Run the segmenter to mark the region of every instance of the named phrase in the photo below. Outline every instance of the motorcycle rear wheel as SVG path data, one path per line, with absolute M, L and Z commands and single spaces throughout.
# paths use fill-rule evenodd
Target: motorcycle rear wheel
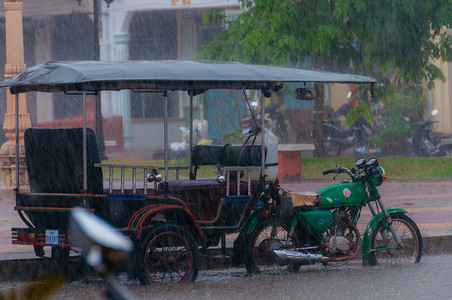
M 273 249 L 291 249 L 299 247 L 300 243 L 295 234 L 289 238 L 288 235 L 290 229 L 290 225 L 279 219 L 266 218 L 259 223 L 251 234 L 246 250 L 245 267 L 249 274 L 257 274 L 262 272 L 289 271 L 296 272 L 300 267 L 298 263 L 291 262 L 277 261 L 275 256 L 272 252 Z
M 381 222 L 378 223 L 371 236 L 371 252 L 369 255 L 369 261 L 371 265 L 399 264 L 412 263 L 417 263 L 421 260 L 423 243 L 420 232 L 417 226 L 413 220 L 404 214 L 396 213 L 391 215 L 392 221 L 399 236 L 402 241 L 403 247 L 402 249 L 397 249 L 396 243 L 389 229 L 385 228 Z

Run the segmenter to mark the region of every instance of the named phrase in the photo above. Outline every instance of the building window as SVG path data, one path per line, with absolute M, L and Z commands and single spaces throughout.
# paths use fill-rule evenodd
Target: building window
M 176 12 L 172 10 L 170 11 L 142 12 L 138 12 L 133 15 L 130 26 L 129 55 L 130 60 L 173 60 L 177 59 L 177 33 Z M 164 103 L 162 93 L 137 93 L 131 92 L 131 118 L 138 119 L 163 118 L 164 114 Z M 179 117 L 179 100 L 177 92 L 168 92 L 169 117 Z
M 131 92 L 131 117 L 134 119 L 141 119 L 164 118 L 164 102 L 163 93 L 149 93 Z M 178 93 L 174 92 L 168 91 L 168 117 L 178 117 L 179 108 Z

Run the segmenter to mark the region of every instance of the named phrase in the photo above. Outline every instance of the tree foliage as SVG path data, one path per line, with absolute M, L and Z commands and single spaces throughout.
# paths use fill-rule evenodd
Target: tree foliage
M 224 25 L 223 29 L 201 54 L 201 58 L 225 61 L 237 61 L 262 64 L 306 66 L 305 62 L 306 58 L 320 56 L 322 63 L 320 67 L 330 71 L 349 72 L 373 76 L 385 86 L 396 83 L 405 86 L 418 86 L 424 79 L 431 87 L 435 79 L 445 79 L 439 68 L 434 65 L 433 60 L 452 61 L 452 35 L 450 30 L 452 19 L 452 0 L 238 0 L 241 4 L 243 11 L 236 20 L 228 20 L 223 12 L 208 10 L 205 15 L 205 19 L 213 18 Z
M 239 61 L 247 63 L 259 63 L 279 65 L 299 65 L 314 52 L 319 52 L 323 55 L 325 69 L 333 71 L 352 71 L 381 78 L 394 74 L 406 84 L 417 83 L 424 79 L 431 83 L 435 79 L 445 79 L 439 69 L 433 64 L 432 59 L 441 59 L 445 61 L 452 61 L 452 35 L 446 29 L 451 28 L 452 16 L 452 0 L 238 0 L 241 4 L 243 11 L 236 20 L 227 20 L 224 14 L 209 10 L 204 18 L 214 18 L 225 25 L 213 42 L 206 46 L 202 54 L 202 58 L 215 59 L 225 61 Z

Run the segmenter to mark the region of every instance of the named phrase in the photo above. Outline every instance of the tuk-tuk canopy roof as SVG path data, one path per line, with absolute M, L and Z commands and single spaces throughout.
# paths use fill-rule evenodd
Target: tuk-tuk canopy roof
M 192 91 L 196 94 L 212 89 L 271 89 L 276 82 L 295 82 L 306 83 L 311 82 L 373 84 L 377 81 L 370 77 L 282 67 L 257 65 L 250 65 L 230 62 L 226 63 L 215 62 L 175 61 L 53 61 L 29 68 L 15 77 L 0 83 L 0 87 L 9 87 L 12 94 L 33 91 L 54 92 L 117 90 L 127 89 L 174 90 Z

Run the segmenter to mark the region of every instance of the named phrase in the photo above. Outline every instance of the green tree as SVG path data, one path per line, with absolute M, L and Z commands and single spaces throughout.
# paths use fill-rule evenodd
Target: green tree
M 282 65 L 300 65 L 310 56 L 312 68 L 343 72 L 350 72 L 371 75 L 388 85 L 389 77 L 406 86 L 415 85 L 424 79 L 431 85 L 434 79 L 445 79 L 440 70 L 432 63 L 432 59 L 452 60 L 452 38 L 445 29 L 451 28 L 452 16 L 452 0 L 238 0 L 241 4 L 243 11 L 236 20 L 227 20 L 223 13 L 210 10 L 205 15 L 205 20 L 212 18 L 224 25 L 223 29 L 210 44 L 205 47 L 201 55 L 202 59 L 213 59 L 225 61 L 240 61 L 246 63 L 252 63 Z M 324 156 L 322 126 L 322 115 L 315 114 L 313 120 L 313 135 L 317 156 Z M 320 111 L 323 106 L 323 93 L 319 92 L 314 102 L 314 109 Z M 323 90 L 318 84 L 315 89 Z

